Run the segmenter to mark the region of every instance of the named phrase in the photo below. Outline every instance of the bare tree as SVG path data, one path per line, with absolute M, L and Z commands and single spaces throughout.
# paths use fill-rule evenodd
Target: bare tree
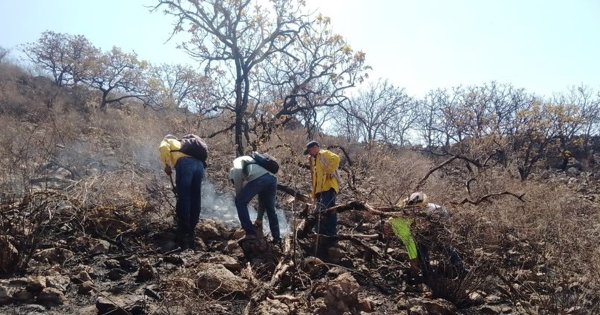
M 210 103 L 212 96 L 212 88 L 211 84 L 212 80 L 208 77 L 201 74 L 190 66 L 164 64 L 150 68 L 148 82 L 147 82 L 149 98 L 149 103 L 157 107 L 173 109 L 183 109 L 200 114 L 204 114 L 214 109 Z
M 417 111 L 417 118 L 415 125 L 423 140 L 425 146 L 429 148 L 446 147 L 450 145 L 454 137 L 445 118 L 444 109 L 449 107 L 452 101 L 451 96 L 446 89 L 438 89 L 429 92 L 422 101 L 418 102 Z
M 575 105 L 579 110 L 581 121 L 580 129 L 578 130 L 584 141 L 583 145 L 586 155 L 590 153 L 591 144 L 590 142 L 593 135 L 598 135 L 600 132 L 600 90 L 595 96 L 593 90 L 585 86 L 579 86 L 571 88 L 566 96 L 566 103 Z
M 278 58 L 270 58 L 263 69 L 259 82 L 268 86 L 275 99 L 282 100 L 274 118 L 292 117 L 302 121 L 306 129 L 309 138 L 314 137 L 314 133 L 321 131 L 323 125 L 328 120 L 333 109 L 347 102 L 346 91 L 354 87 L 356 83 L 363 81 L 365 71 L 370 68 L 364 65 L 365 54 L 359 51 L 355 53 L 341 35 L 333 33 L 330 27 L 330 19 L 318 14 L 298 35 L 298 39 Z
M 317 107 L 336 106 L 344 100 L 343 90 L 353 86 L 359 75 L 364 59 L 364 53 L 355 53 L 340 36 L 331 33 L 328 19 L 320 16 L 314 17 L 304 11 L 304 1 L 294 0 L 210 0 L 206 1 L 184 0 L 160 0 L 155 9 L 164 8 L 165 13 L 174 17 L 176 21 L 173 35 L 183 32 L 189 34 L 190 39 L 181 45 L 187 53 L 199 61 L 204 68 L 222 73 L 220 86 L 231 92 L 219 94 L 231 100 L 222 108 L 234 112 L 235 121 L 233 125 L 237 155 L 244 154 L 244 138 L 248 142 L 248 131 L 255 122 L 262 121 L 271 127 L 283 124 L 291 118 L 302 119 L 309 123 L 317 122 Z
M 10 50 L 3 47 L 0 47 L 0 64 L 3 63 L 3 62 L 10 52 Z
M 383 141 L 389 143 L 403 142 L 405 132 L 414 120 L 416 115 L 412 108 L 412 99 L 401 89 L 396 87 L 386 80 L 380 80 L 369 85 L 366 89 L 362 91 L 346 105 L 342 106 L 343 115 L 338 115 L 336 121 L 340 126 L 340 130 L 355 132 L 357 137 L 355 140 L 370 143 L 374 141 Z
M 71 86 L 79 83 L 94 64 L 96 58 L 100 51 L 95 47 L 82 35 L 73 35 L 48 31 L 44 31 L 37 42 L 26 44 L 23 49 L 27 57 L 36 65 L 51 75 L 56 85 L 61 86 Z
M 83 81 L 90 87 L 99 90 L 101 93 L 100 110 L 106 110 L 108 104 L 121 103 L 126 99 L 135 98 L 146 102 L 147 92 L 144 87 L 146 83 L 148 63 L 144 61 L 140 61 L 135 53 L 129 53 L 123 52 L 120 48 L 114 47 L 111 50 L 97 57 L 93 66 L 83 77 Z
M 189 55 L 195 58 L 207 67 L 220 67 L 231 70 L 222 72 L 228 77 L 222 78 L 233 83 L 235 122 L 235 140 L 238 156 L 244 153 L 243 145 L 244 119 L 251 94 L 251 73 L 255 67 L 274 55 L 281 53 L 295 40 L 298 33 L 306 25 L 305 16 L 299 13 L 300 5 L 293 0 L 280 0 L 267 2 L 247 0 L 209 0 L 205 1 L 187 0 L 159 0 L 155 10 L 163 8 L 165 13 L 174 17 L 176 22 L 173 33 L 186 32 L 192 37 L 182 45 Z

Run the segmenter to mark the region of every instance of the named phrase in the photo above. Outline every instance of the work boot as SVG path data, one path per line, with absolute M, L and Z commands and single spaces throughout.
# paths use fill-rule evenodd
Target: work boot
M 273 246 L 277 246 L 277 247 L 281 248 L 283 244 L 281 238 L 276 238 L 271 241 L 271 242 Z
M 174 241 L 178 244 L 177 245 L 183 249 L 185 249 L 186 238 L 186 234 L 184 230 L 180 228 L 177 228 L 176 232 L 175 230 L 175 237 Z
M 194 233 L 190 233 L 192 234 L 187 235 L 186 242 L 187 248 L 192 250 L 194 251 L 197 249 L 196 246 L 195 238 Z

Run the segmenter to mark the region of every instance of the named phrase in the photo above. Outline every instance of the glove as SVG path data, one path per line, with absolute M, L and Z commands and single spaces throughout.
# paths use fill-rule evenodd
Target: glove
M 165 173 L 170 176 L 172 174 L 172 170 L 171 166 L 167 165 L 166 165 L 164 169 Z

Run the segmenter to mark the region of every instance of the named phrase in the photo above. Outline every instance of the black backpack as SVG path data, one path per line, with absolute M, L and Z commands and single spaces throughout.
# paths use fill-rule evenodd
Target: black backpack
M 188 155 L 202 161 L 206 167 L 206 161 L 208 157 L 208 149 L 206 144 L 199 136 L 192 134 L 188 134 L 177 140 L 181 142 L 181 148 L 178 150 L 172 150 L 174 151 L 178 151 Z
M 271 173 L 275 174 L 277 173 L 279 169 L 279 165 L 277 161 L 271 156 L 265 153 L 253 152 L 251 156 L 255 161 L 258 165 L 262 167 Z

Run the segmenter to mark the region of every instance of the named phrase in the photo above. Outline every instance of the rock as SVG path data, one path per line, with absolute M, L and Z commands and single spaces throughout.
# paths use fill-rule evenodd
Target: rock
M 65 180 L 72 179 L 73 177 L 73 175 L 71 171 L 63 167 L 58 167 L 54 172 L 53 177 L 60 180 Z
M 60 248 L 54 247 L 56 248 L 50 248 L 39 251 L 32 257 L 38 261 L 51 263 L 62 264 L 67 260 L 74 258 L 74 253 L 68 249 Z
M 341 275 L 342 274 L 347 272 L 347 269 L 342 267 L 337 266 L 333 265 L 335 266 L 330 267 L 327 272 L 327 276 L 331 278 L 335 278 Z
M 51 276 L 46 276 L 46 281 L 47 287 L 51 287 L 56 288 L 62 291 L 66 291 L 70 283 L 70 281 L 69 277 L 61 275 L 55 275 Z
M 496 295 L 492 294 L 487 296 L 486 296 L 484 300 L 485 300 L 485 303 L 490 304 L 497 304 L 501 302 L 502 300 L 502 298 Z
M 267 299 L 261 302 L 256 309 L 256 313 L 253 314 L 262 315 L 286 315 L 291 313 L 290 307 L 279 300 L 266 298 Z
M 301 267 L 302 271 L 306 273 L 313 279 L 321 278 L 328 270 L 328 266 L 320 259 L 316 257 L 310 256 L 302 260 Z
M 492 315 L 499 314 L 511 314 L 513 310 L 509 307 L 505 305 L 483 305 L 479 307 L 476 310 L 482 314 L 494 314 Z
M 231 234 L 231 239 L 236 240 L 238 240 L 244 237 L 245 235 L 245 231 L 242 229 L 236 229 L 232 235 Z
M 10 289 L 7 287 L 3 285 L 0 285 L 0 306 L 5 305 L 12 303 L 13 300 Z
M 185 291 L 192 291 L 197 287 L 193 280 L 189 278 L 182 277 L 178 277 L 171 280 L 173 286 L 179 287 L 181 289 Z
M 476 291 L 475 292 L 471 292 L 468 296 L 470 301 L 475 304 L 478 305 L 483 303 L 484 301 L 484 297 L 480 292 L 476 292 Z
M 242 267 L 238 260 L 233 257 L 227 255 L 219 254 L 214 254 L 206 260 L 207 263 L 220 264 L 224 266 L 226 268 L 232 271 L 236 272 L 241 271 Z
M 108 241 L 100 239 L 92 239 L 90 242 L 90 246 L 89 253 L 93 255 L 104 254 L 108 252 L 109 252 L 111 244 Z
M 221 220 L 218 222 L 214 220 L 206 219 L 199 223 L 196 228 L 196 235 L 200 237 L 204 241 L 212 240 L 217 239 L 225 239 L 228 233 L 226 228 Z
M 94 286 L 93 282 L 89 281 L 84 281 L 86 282 L 81 283 L 78 288 L 78 293 L 81 294 L 89 294 L 93 289 L 94 291 Z
M 153 267 L 147 262 L 145 261 L 140 264 L 140 266 L 136 275 L 136 281 L 139 282 L 143 282 L 151 280 L 155 277 L 156 273 L 157 273 L 154 267 Z
M 37 302 L 40 304 L 48 307 L 53 306 L 60 305 L 64 304 L 65 300 L 66 300 L 63 292 L 55 288 L 46 287 L 48 288 L 43 289 L 41 293 L 37 297 Z
M 412 314 L 412 307 L 417 306 L 424 310 L 425 314 L 430 314 L 449 315 L 456 314 L 457 310 L 456 306 L 450 302 L 444 299 L 439 298 L 434 300 L 430 299 L 422 298 L 414 298 L 409 300 L 409 304 L 412 305 L 410 314 Z
M 119 268 L 115 268 L 113 269 L 112 269 L 106 274 L 107 278 L 113 281 L 120 280 L 127 272 L 124 270 Z
M 171 264 L 178 266 L 184 265 L 186 261 L 180 256 L 178 255 L 170 255 L 172 256 L 168 256 L 164 257 L 164 261 Z
M 118 260 L 114 259 L 109 259 L 104 262 L 104 265 L 109 269 L 119 268 L 121 267 L 121 263 Z
M 96 307 L 98 311 L 98 314 L 122 315 L 141 314 L 146 314 L 143 307 L 143 303 L 144 297 L 142 296 L 134 295 L 116 296 L 111 296 L 106 297 L 102 296 L 96 300 Z
M 408 314 L 413 315 L 428 315 L 431 313 L 428 313 L 425 309 L 423 305 L 415 305 L 410 307 Z
M 155 290 L 152 288 L 145 288 L 144 291 L 144 295 L 148 296 L 156 300 L 161 300 L 162 298 L 160 294 Z
M 207 251 L 208 247 L 205 242 L 202 238 L 198 238 L 196 237 L 193 242 L 194 242 L 195 249 L 193 250 L 197 251 L 201 251 L 202 252 Z
M 114 302 L 113 303 L 114 299 L 110 299 L 103 297 L 99 297 L 96 301 L 96 307 L 98 311 L 98 314 L 124 315 L 129 315 L 127 314 L 130 313 L 123 309 L 118 305 Z
M 327 249 L 328 257 L 331 261 L 339 261 L 346 256 L 344 252 L 341 248 L 333 246 Z
M 88 265 L 78 265 L 71 270 L 71 274 L 74 275 L 71 280 L 73 280 L 79 277 L 85 277 L 82 273 L 86 273 L 89 278 L 89 279 L 80 278 L 80 280 L 86 281 L 97 277 L 96 273 L 96 269 Z
M 374 311 L 375 304 L 373 300 L 370 298 L 366 298 L 361 300 L 360 299 L 359 306 L 360 311 L 370 313 Z
M 207 263 L 201 263 L 198 267 L 199 272 L 195 283 L 197 288 L 208 294 L 224 295 L 239 294 L 246 296 L 249 294 L 250 289 L 248 281 L 234 274 L 222 265 Z
M 47 285 L 46 277 L 40 276 L 34 276 L 28 278 L 28 282 L 26 286 L 26 289 L 31 292 L 36 293 L 40 292 L 41 291 L 48 286 Z
M 5 274 L 14 272 L 17 269 L 19 261 L 19 252 L 16 248 L 12 243 L 12 238 L 6 235 L 2 235 L 0 238 L 0 274 Z
M 9 285 L 14 286 L 25 286 L 29 283 L 29 279 L 27 278 L 19 277 L 21 278 L 14 278 L 9 280 Z
M 235 240 L 232 240 L 228 241 L 226 246 L 224 250 L 224 253 L 227 254 L 234 256 L 243 256 L 243 251 L 241 247 L 237 241 Z
M 43 306 L 38 304 L 26 304 L 22 306 L 21 309 L 24 313 L 28 315 L 38 314 L 47 314 L 48 312 L 46 308 L 46 307 Z
M 12 296 L 13 300 L 14 300 L 20 303 L 33 303 L 34 301 L 34 294 L 31 292 L 24 289 L 20 289 L 20 290 L 15 291 Z
M 77 310 L 77 314 L 80 315 L 98 315 L 99 313 L 97 310 L 96 306 L 93 304 L 92 305 L 88 305 L 80 307 Z
M 72 277 L 71 281 L 77 284 L 79 284 L 87 281 L 91 281 L 92 279 L 88 272 L 86 271 L 82 271 L 77 275 Z
M 131 257 L 119 260 L 119 267 L 128 272 L 132 272 L 137 270 L 138 268 L 138 262 L 136 257 L 134 256 Z
M 339 313 L 356 311 L 358 304 L 358 292 L 360 287 L 355 278 L 349 273 L 343 273 L 333 280 L 326 283 L 326 292 L 324 297 L 325 303 L 330 310 L 334 310 Z

